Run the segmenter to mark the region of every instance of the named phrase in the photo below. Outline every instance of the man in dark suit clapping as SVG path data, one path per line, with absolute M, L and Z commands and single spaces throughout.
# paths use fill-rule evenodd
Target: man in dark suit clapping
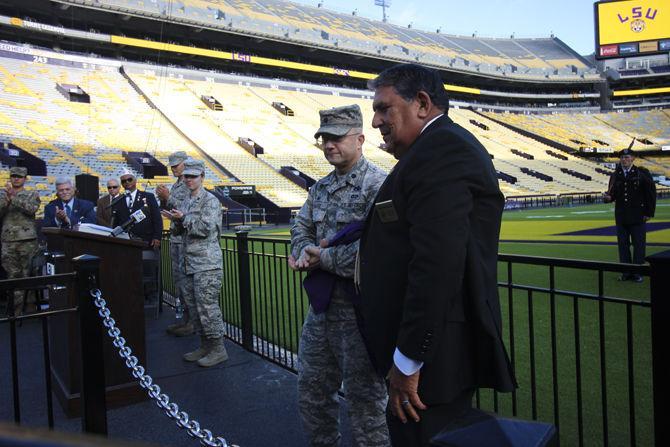
M 514 390 L 516 383 L 502 339 L 501 314 L 496 282 L 498 238 L 504 201 L 489 154 L 474 136 L 447 117 L 448 97 L 438 73 L 416 65 L 399 65 L 386 70 L 368 84 L 375 91 L 373 127 L 380 129 L 387 148 L 399 161 L 380 189 L 369 215 L 361 241 L 358 276 L 361 293 L 362 329 L 370 355 L 378 373 L 388 378 L 389 398 L 387 418 L 393 446 L 426 446 L 440 429 L 471 407 L 474 390 L 479 387 L 490 387 L 502 391 Z
M 54 199 L 45 206 L 43 223 L 42 227 L 50 227 L 71 228 L 80 223 L 96 223 L 96 218 L 94 204 L 89 201 L 75 197 L 75 189 L 72 180 L 66 177 L 58 177 L 55 182 L 57 199 Z

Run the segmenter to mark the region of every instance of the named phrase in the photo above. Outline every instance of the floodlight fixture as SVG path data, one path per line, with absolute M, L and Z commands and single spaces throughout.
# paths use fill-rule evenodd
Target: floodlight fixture
M 377 6 L 381 6 L 383 11 L 383 22 L 387 22 L 388 20 L 387 18 L 386 9 L 390 7 L 391 5 L 391 0 L 374 0 L 374 4 Z

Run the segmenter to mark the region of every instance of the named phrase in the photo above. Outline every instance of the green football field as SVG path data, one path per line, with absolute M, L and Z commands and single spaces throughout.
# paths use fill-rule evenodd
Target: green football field
M 614 226 L 614 207 L 611 203 L 598 205 L 535 209 L 504 212 L 500 238 L 500 253 L 517 254 L 575 259 L 594 260 L 617 262 L 618 258 L 615 235 L 566 235 L 566 233 L 584 230 L 597 229 Z M 658 200 L 655 217 L 649 223 L 666 223 L 668 228 L 660 230 L 647 231 L 647 255 L 670 249 L 670 199 Z M 257 236 L 289 237 L 289 229 L 285 227 L 277 228 L 270 228 L 255 229 L 251 234 Z

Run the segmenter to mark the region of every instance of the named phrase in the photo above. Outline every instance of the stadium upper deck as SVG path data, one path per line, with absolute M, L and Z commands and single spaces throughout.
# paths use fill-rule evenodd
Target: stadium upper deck
M 267 37 L 275 40 L 402 61 L 413 62 L 459 71 L 491 74 L 514 78 L 574 78 L 578 79 L 599 78 L 597 71 L 584 59 L 557 38 L 517 39 L 501 39 L 458 36 L 401 27 L 396 25 L 280 0 L 88 0 L 56 0 L 61 3 L 67 3 L 181 23 L 188 23 L 228 32 Z

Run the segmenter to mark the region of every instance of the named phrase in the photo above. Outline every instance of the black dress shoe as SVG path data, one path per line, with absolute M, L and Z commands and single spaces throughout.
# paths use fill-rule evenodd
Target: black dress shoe
M 623 274 L 616 280 L 621 281 L 627 281 L 631 279 L 631 276 L 627 274 Z
M 643 281 L 643 277 L 640 275 L 632 275 L 631 280 L 636 283 L 642 283 Z

